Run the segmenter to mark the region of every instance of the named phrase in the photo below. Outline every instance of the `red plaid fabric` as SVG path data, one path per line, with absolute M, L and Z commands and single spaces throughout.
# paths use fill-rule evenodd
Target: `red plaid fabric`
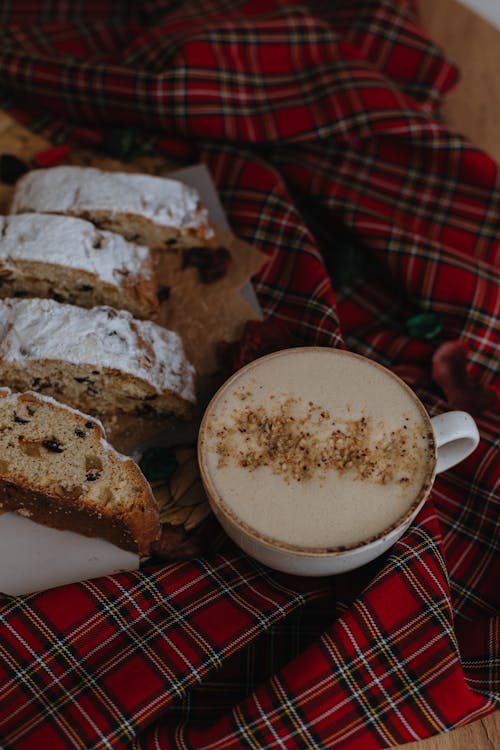
M 444 395 L 430 377 L 432 351 L 445 340 L 460 339 L 467 347 L 471 376 L 480 387 L 497 386 L 498 302 L 499 171 L 490 159 L 441 124 L 435 110 L 457 74 L 420 28 L 411 2 L 364 0 L 294 4 L 280 0 L 103 1 L 79 3 L 25 1 L 1 3 L 0 71 L 5 104 L 32 127 L 63 143 L 83 129 L 136 128 L 143 149 L 167 151 L 183 160 L 202 159 L 210 169 L 235 232 L 268 252 L 269 260 L 254 283 L 268 321 L 287 326 L 297 343 L 346 346 L 392 367 L 418 365 L 422 375 L 416 390 L 432 414 L 447 409 Z M 491 411 L 476 415 L 482 438 L 479 449 L 457 468 L 438 477 L 431 498 L 407 534 L 383 558 L 355 573 L 319 581 L 275 574 L 237 551 L 221 533 L 218 549 L 202 559 L 155 567 L 18 598 L 2 597 L 0 615 L 0 740 L 2 748 L 172 748 L 218 750 L 285 748 L 380 748 L 424 738 L 484 716 L 499 705 L 498 530 L 498 413 Z M 443 324 L 438 339 L 411 338 L 406 321 L 419 312 L 436 313 Z

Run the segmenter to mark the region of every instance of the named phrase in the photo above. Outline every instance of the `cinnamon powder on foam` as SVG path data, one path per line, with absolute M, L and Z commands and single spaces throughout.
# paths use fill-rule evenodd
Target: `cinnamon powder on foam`
M 253 471 L 260 467 L 268 467 L 273 474 L 281 475 L 286 482 L 306 482 L 315 477 L 323 480 L 332 469 L 342 475 L 348 473 L 355 479 L 377 484 L 396 482 L 403 486 L 413 482 L 423 458 L 422 448 L 418 443 L 421 430 L 408 424 L 389 432 L 385 431 L 380 423 L 374 424 L 372 419 L 365 417 L 356 419 L 336 418 L 326 409 L 311 401 L 305 402 L 300 397 L 285 396 L 284 400 L 271 397 L 273 403 L 245 406 L 244 401 L 253 394 L 243 390 L 236 393 L 243 405 L 232 411 L 230 420 L 216 421 L 212 428 L 215 438 L 215 447 L 218 458 L 218 467 L 237 466 Z

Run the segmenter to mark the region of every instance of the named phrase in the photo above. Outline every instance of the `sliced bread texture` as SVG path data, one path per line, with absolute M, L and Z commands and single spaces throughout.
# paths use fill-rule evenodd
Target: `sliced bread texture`
M 195 404 L 195 370 L 186 358 L 181 337 L 149 320 L 136 320 L 130 313 L 105 306 L 87 309 L 47 299 L 0 299 L 0 384 L 20 392 L 31 390 L 45 393 L 75 408 L 99 417 L 118 414 L 131 414 L 144 417 L 169 417 L 190 418 Z
M 60 166 L 47 169 L 38 169 L 27 173 L 17 182 L 11 205 L 11 213 L 33 212 L 70 215 L 90 220 L 99 227 L 119 233 L 129 240 L 158 249 L 178 249 L 187 247 L 213 245 L 214 233 L 209 224 L 207 211 L 197 191 L 177 180 L 144 174 L 102 171 L 93 167 Z
M 103 305 L 128 310 L 137 318 L 156 318 L 159 312 L 158 289 L 152 254 L 149 248 L 129 242 L 115 233 L 99 230 L 90 222 L 72 217 L 46 214 L 25 213 L 0 217 L 0 297 L 34 297 L 49 298 L 88 308 Z
M 3 387 L 0 391 L 0 510 L 16 512 L 40 523 L 54 528 L 73 531 L 92 537 L 104 538 L 120 547 L 144 555 L 149 555 L 151 543 L 161 534 L 157 504 L 147 481 L 133 460 L 118 453 L 106 442 L 103 427 L 98 420 L 43 395 L 31 392 L 13 393 Z

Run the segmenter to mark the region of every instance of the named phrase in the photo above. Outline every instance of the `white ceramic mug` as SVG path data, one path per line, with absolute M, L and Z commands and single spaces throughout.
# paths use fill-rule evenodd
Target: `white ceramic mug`
M 452 411 L 430 418 L 418 398 L 408 386 L 390 371 L 370 360 L 348 352 L 314 347 L 307 347 L 278 352 L 251 363 L 231 377 L 217 392 L 207 408 L 200 428 L 198 451 L 201 477 L 214 513 L 229 536 L 248 554 L 274 569 L 298 575 L 319 576 L 343 573 L 368 563 L 383 553 L 403 535 L 429 496 L 436 474 L 452 467 L 468 456 L 478 446 L 479 436 L 477 427 L 471 415 L 461 411 Z M 264 386 L 267 372 L 273 373 L 280 364 L 283 370 L 273 388 L 277 389 L 284 376 L 293 382 L 294 372 L 300 369 L 297 365 L 307 365 L 306 360 L 312 358 L 311 378 L 319 378 L 317 363 L 322 361 L 324 354 L 326 364 L 359 365 L 369 363 L 375 375 L 391 388 L 396 388 L 407 401 L 411 400 L 416 408 L 429 437 L 431 450 L 426 459 L 424 478 L 417 498 L 401 515 L 386 528 L 355 544 L 337 544 L 332 547 L 326 545 L 316 548 L 280 540 L 267 533 L 265 527 L 259 528 L 247 522 L 232 508 L 228 498 L 222 497 L 216 474 L 220 471 L 210 457 L 214 444 L 210 436 L 213 432 L 213 426 L 229 394 L 235 394 L 240 387 L 262 388 L 259 378 L 261 372 Z M 342 384 L 335 383 L 335 399 L 339 398 L 338 391 L 342 392 Z M 268 392 L 264 403 L 270 403 L 275 394 Z M 287 360 L 271 360 L 278 357 L 287 357 Z M 250 483 L 255 475 L 249 474 Z

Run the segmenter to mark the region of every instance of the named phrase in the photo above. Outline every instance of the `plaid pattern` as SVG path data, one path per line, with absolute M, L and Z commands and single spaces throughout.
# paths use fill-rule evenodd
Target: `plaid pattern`
M 235 232 L 267 251 L 270 260 L 254 283 L 267 318 L 285 323 L 299 343 L 346 346 L 390 366 L 418 363 L 426 374 L 437 343 L 460 338 L 468 347 L 472 375 L 483 384 L 497 385 L 499 201 L 498 170 L 491 160 L 440 123 L 435 111 L 457 74 L 419 27 L 411 2 L 364 0 L 294 4 L 277 0 L 222 0 L 70 3 L 25 1 L 1 3 L 0 69 L 4 93 L 19 118 L 61 142 L 79 127 L 138 127 L 146 147 L 207 162 Z M 2 748 L 190 748 L 211 750 L 318 747 L 369 750 L 427 737 L 483 716 L 499 705 L 498 530 L 498 414 L 490 412 L 478 416 L 482 439 L 479 449 L 458 467 L 438 477 L 430 499 L 407 534 L 384 557 L 361 570 L 330 580 L 303 580 L 270 572 L 237 551 L 222 535 L 218 550 L 205 558 L 87 582 L 21 598 L 2 598 L 0 614 L 0 740 Z M 419 311 L 437 312 L 444 322 L 440 338 L 430 342 L 409 337 L 404 321 Z M 432 414 L 447 409 L 442 393 L 427 375 L 416 390 Z

